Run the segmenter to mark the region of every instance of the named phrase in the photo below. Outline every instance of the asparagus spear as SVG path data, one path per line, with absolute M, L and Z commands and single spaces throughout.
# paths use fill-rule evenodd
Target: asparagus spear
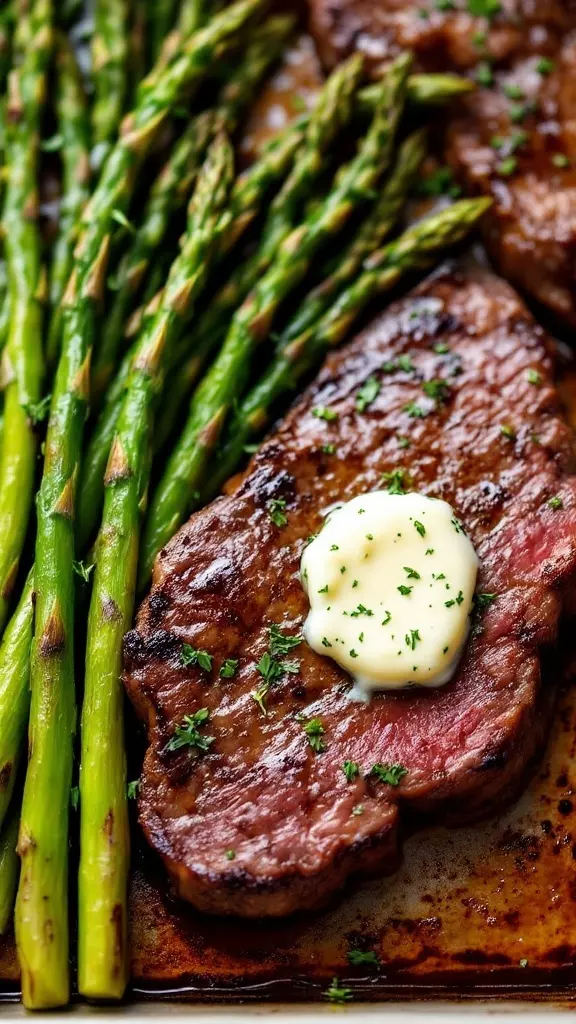
M 323 282 L 311 291 L 299 308 L 294 317 L 282 333 L 279 344 L 286 344 L 309 326 L 315 323 L 332 302 L 338 293 L 357 273 L 363 259 L 378 247 L 393 227 L 424 154 L 425 132 L 417 131 L 407 138 L 400 148 L 396 165 L 378 200 L 368 214 L 356 237 Z M 155 449 L 160 451 L 174 430 L 187 396 L 198 377 L 202 364 L 201 353 L 195 348 L 192 354 L 174 368 L 167 381 L 166 392 L 170 397 L 170 401 L 164 404 L 159 416 L 155 436 Z
M 0 630 L 5 624 L 29 520 L 33 496 L 36 449 L 35 420 L 42 387 L 43 361 L 41 344 L 42 292 L 41 254 L 38 227 L 37 171 L 40 119 L 45 96 L 45 73 L 51 50 L 51 0 L 37 0 L 30 13 L 19 23 L 17 45 L 27 47 L 22 63 L 10 76 L 7 139 L 7 178 L 3 217 L 5 251 L 7 264 L 10 311 L 8 338 L 3 356 L 6 385 L 4 393 L 5 427 L 0 456 Z
M 317 104 L 306 125 L 303 147 L 289 176 L 271 204 L 258 249 L 254 256 L 237 267 L 227 282 L 214 298 L 206 312 L 200 320 L 196 334 L 197 343 L 214 347 L 226 330 L 226 326 L 234 312 L 275 257 L 278 247 L 293 227 L 305 201 L 324 165 L 325 154 L 340 129 L 350 120 L 353 100 L 362 72 L 362 62 L 356 55 L 337 69 L 328 80 L 319 96 Z
M 58 235 L 53 248 L 50 274 L 49 297 L 51 309 L 46 353 L 48 365 L 53 366 L 58 356 L 61 330 L 61 313 L 60 304 L 72 265 L 75 236 L 82 212 L 88 200 L 90 179 L 90 135 L 87 106 L 81 77 L 74 53 L 64 35 L 60 34 L 57 39 L 57 76 L 56 103 L 59 129 L 62 139 L 63 184 Z
M 194 118 L 175 147 L 167 163 L 154 183 L 141 225 L 119 268 L 119 287 L 115 294 L 96 355 L 92 377 L 93 399 L 98 399 L 106 389 L 114 373 L 118 348 L 123 338 L 124 327 L 135 296 L 144 281 L 150 265 L 155 257 L 167 230 L 172 213 L 185 202 L 198 167 L 214 129 L 215 121 L 214 111 L 206 111 Z
M 138 86 L 144 77 L 147 64 L 146 43 L 148 23 L 148 5 L 145 0 L 132 0 L 130 11 L 130 22 L 128 31 L 130 56 L 129 75 L 129 95 L 132 103 L 136 97 Z
M 102 505 L 103 489 L 102 482 L 119 412 L 120 405 L 131 363 L 131 353 L 123 361 L 108 390 L 100 416 L 83 456 L 78 500 L 79 504 L 78 524 L 80 549 L 84 548 L 94 536 Z M 236 180 L 230 202 L 232 218 L 220 241 L 218 257 L 230 250 L 257 215 L 271 187 L 285 175 L 302 140 L 302 133 L 299 127 L 295 127 L 268 145 L 261 158 L 247 171 Z M 194 333 L 194 346 L 199 370 L 212 350 L 214 338 L 198 339 Z M 184 353 L 177 345 L 175 363 Z
M 94 100 L 92 110 L 92 126 L 94 145 L 92 157 L 93 165 L 96 172 L 102 167 L 116 137 L 122 116 L 127 95 L 128 73 L 128 4 L 122 0 L 96 0 L 94 12 L 94 30 L 92 40 L 92 57 L 94 92 Z
M 19 808 L 15 807 L 11 812 L 9 817 L 0 833 L 0 935 L 4 935 L 9 929 L 12 922 L 14 902 L 19 874 L 19 863 L 16 850 L 19 822 Z
M 29 688 L 29 663 L 33 616 L 33 581 L 30 575 L 23 590 L 18 606 L 6 628 L 0 647 L 0 776 L 4 781 L 0 791 L 0 829 L 4 820 L 12 794 L 15 779 L 26 731 L 30 699 Z
M 299 336 L 293 334 L 277 352 L 266 372 L 241 403 L 230 424 L 215 468 L 202 493 L 202 501 L 210 500 L 229 476 L 235 471 L 242 457 L 244 446 L 263 431 L 279 398 L 292 391 L 309 371 L 320 362 L 328 348 L 341 344 L 354 320 L 374 297 L 392 290 L 405 273 L 430 267 L 443 250 L 460 242 L 469 234 L 490 204 L 490 199 L 460 200 L 436 214 L 430 215 L 409 228 L 397 239 L 374 253 L 365 262 L 365 269 L 339 296 L 329 309 L 315 323 L 304 328 Z
M 174 149 L 167 163 L 154 184 L 142 223 L 119 271 L 121 283 L 115 296 L 96 356 L 93 377 L 93 388 L 96 396 L 100 395 L 109 384 L 116 365 L 116 357 L 128 314 L 166 233 L 172 215 L 186 202 L 198 167 L 202 160 L 209 142 L 220 126 L 230 133 L 235 131 L 240 115 L 253 96 L 255 90 L 270 63 L 276 59 L 293 24 L 293 18 L 279 16 L 270 19 L 257 31 L 255 41 L 249 46 L 244 60 L 223 90 L 217 110 L 205 111 L 192 120 Z
M 368 133 L 354 159 L 338 173 L 335 184 L 325 201 L 309 218 L 291 232 L 280 247 L 277 258 L 235 315 L 222 350 L 194 396 L 187 421 L 152 500 L 150 512 L 145 531 L 141 561 L 140 585 L 144 586 L 149 577 L 156 555 L 185 517 L 204 478 L 207 462 L 216 445 L 228 411 L 243 389 L 253 351 L 257 343 L 268 335 L 275 314 L 281 302 L 302 281 L 318 248 L 338 233 L 358 205 L 374 188 L 390 157 L 390 139 L 393 132 L 390 107 L 392 94 L 397 98 L 408 69 L 408 63 L 399 61 L 393 75 L 381 84 L 381 97 Z
M 89 616 L 83 713 L 80 787 L 81 801 L 81 853 L 79 879 L 79 991 L 90 998 L 121 998 L 127 981 L 127 913 L 126 898 L 129 846 L 122 708 L 123 692 L 120 680 L 122 640 L 131 623 L 137 567 L 141 509 L 148 483 L 154 409 L 167 357 L 181 324 L 184 307 L 190 309 L 205 282 L 210 256 L 222 226 L 222 215 L 232 181 L 233 154 L 225 136 L 218 136 L 211 148 L 190 207 L 188 237 L 172 268 L 159 311 L 138 345 L 106 472 L 104 512 L 98 542 L 96 568 Z
M 183 87 L 196 84 L 260 5 L 263 0 L 238 0 L 187 42 L 180 55 L 163 73 L 141 84 L 137 109 L 124 120 L 121 132 L 83 218 L 83 231 L 75 254 L 76 266 L 66 290 L 62 350 L 53 393 L 42 481 L 38 498 L 35 561 L 36 606 L 34 643 L 32 648 L 30 725 L 32 742 L 24 790 L 19 849 L 23 863 L 16 905 L 16 931 L 25 1005 L 33 1009 L 66 1004 L 69 994 L 67 895 L 68 814 L 75 712 L 74 687 L 74 594 L 73 590 L 74 510 L 89 380 L 89 364 L 94 332 L 95 308 L 101 298 L 114 209 L 125 212 L 139 161 L 150 146 L 164 117 L 177 101 Z
M 14 12 L 12 3 L 8 1 L 0 12 L 0 89 L 4 88 L 11 64 L 11 55 Z
M 175 0 L 156 0 L 151 7 L 151 14 L 149 34 L 150 50 L 150 59 L 153 64 L 161 53 L 165 40 L 174 26 L 176 19 L 176 4 Z
M 320 284 L 309 293 L 281 335 L 280 346 L 285 346 L 310 326 L 314 325 L 344 287 L 356 277 L 364 259 L 376 250 L 393 228 L 417 172 L 425 156 L 425 132 L 419 131 L 409 136 L 400 147 L 396 164 L 377 201 L 367 214 L 364 222 L 348 248 L 339 258 L 333 269 Z
M 182 0 L 178 22 L 178 30 L 184 39 L 201 25 L 204 19 L 205 9 L 205 3 L 201 0 Z

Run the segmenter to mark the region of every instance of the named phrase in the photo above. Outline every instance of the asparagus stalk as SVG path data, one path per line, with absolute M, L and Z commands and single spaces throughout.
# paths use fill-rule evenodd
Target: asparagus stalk
M 178 100 L 183 87 L 197 83 L 259 7 L 263 0 L 238 0 L 187 42 L 180 55 L 164 72 L 141 84 L 137 109 L 124 120 L 121 132 L 83 218 L 83 230 L 75 255 L 76 265 L 66 291 L 62 350 L 54 387 L 46 444 L 44 471 L 38 498 L 35 567 L 36 604 L 35 633 L 32 650 L 30 727 L 32 742 L 24 789 L 19 849 L 23 866 L 16 903 L 16 934 L 22 973 L 23 1001 L 28 1008 L 45 1008 L 66 1004 L 69 994 L 67 895 L 68 815 L 75 713 L 74 682 L 74 595 L 73 578 L 75 497 L 89 382 L 89 367 L 94 331 L 95 309 L 102 295 L 114 209 L 125 212 L 139 162 L 150 146 L 163 119 Z
M 129 73 L 129 95 L 132 103 L 136 97 L 139 84 L 144 77 L 147 64 L 146 43 L 148 20 L 148 5 L 145 0 L 132 0 L 130 11 L 130 22 L 128 31 L 130 56 Z
M 368 133 L 354 159 L 338 173 L 335 183 L 325 202 L 285 239 L 275 260 L 235 315 L 221 352 L 192 399 L 189 416 L 153 498 L 144 536 L 141 563 L 140 586 L 146 585 L 156 555 L 183 520 L 203 483 L 208 460 L 217 443 L 227 414 L 244 387 L 252 354 L 257 343 L 267 336 L 280 303 L 303 279 L 318 249 L 341 230 L 354 210 L 372 191 L 390 158 L 393 119 L 390 112 L 396 108 L 406 79 L 409 62 L 399 60 L 389 77 L 381 85 L 381 97 Z
M 372 299 L 393 289 L 407 272 L 428 269 L 442 251 L 462 241 L 472 230 L 490 204 L 490 199 L 460 200 L 436 214 L 430 215 L 409 228 L 397 239 L 371 255 L 364 264 L 365 269 L 339 296 L 329 309 L 314 324 L 306 326 L 299 336 L 292 334 L 279 349 L 265 373 L 240 404 L 230 424 L 214 470 L 202 493 L 202 501 L 210 500 L 229 476 L 235 471 L 242 458 L 244 446 L 263 431 L 278 400 L 296 388 L 304 376 L 321 361 L 327 349 L 342 343 L 353 322 Z
M 142 503 L 148 486 L 154 410 L 168 354 L 180 327 L 184 308 L 190 309 L 206 281 L 209 258 L 222 226 L 222 215 L 232 181 L 233 154 L 224 136 L 218 136 L 211 148 L 190 207 L 188 235 L 181 252 L 172 266 L 162 303 L 151 327 L 145 331 L 135 356 L 106 472 L 104 511 L 97 549 L 97 558 L 88 627 L 84 702 L 82 719 L 80 871 L 79 876 L 79 991 L 90 998 L 121 998 L 127 981 L 127 876 L 129 860 L 129 845 L 122 707 L 121 662 L 123 636 L 130 626 L 133 611 Z
M 95 171 L 99 170 L 104 164 L 118 131 L 127 95 L 128 75 L 128 4 L 123 0 L 96 0 L 94 12 L 94 30 L 92 40 L 92 57 L 94 92 L 94 100 L 92 110 L 92 128 L 94 144 L 92 159 Z
M 4 935 L 8 931 L 12 921 L 15 895 L 18 881 L 19 863 L 16 850 L 19 822 L 19 808 L 15 807 L 11 812 L 8 819 L 0 833 L 0 935 Z
M 172 215 L 186 200 L 198 167 L 214 129 L 215 121 L 214 111 L 206 111 L 194 118 L 175 147 L 167 163 L 154 183 L 141 225 L 119 268 L 119 287 L 115 294 L 96 355 L 92 377 L 92 398 L 97 400 L 106 390 L 114 373 L 119 345 L 122 340 L 127 317 L 132 307 L 134 298 L 143 284 L 152 261 L 161 245 Z
M 6 628 L 0 647 L 0 777 L 3 781 L 0 791 L 0 829 L 5 818 L 12 793 L 27 727 L 30 698 L 29 687 L 29 666 L 33 616 L 33 581 L 30 575 L 23 590 L 18 606 Z
M 199 28 L 204 19 L 205 11 L 205 5 L 204 0 L 182 0 L 178 22 L 178 30 L 184 39 Z
M 173 28 L 176 20 L 176 0 L 156 0 L 151 6 L 151 14 L 149 34 L 150 50 L 150 59 L 153 64 L 156 61 L 162 52 L 163 46 L 167 37 Z M 193 30 L 197 27 L 195 24 Z
M 378 248 L 393 228 L 425 155 L 426 135 L 424 131 L 417 131 L 407 138 L 401 146 L 393 172 L 349 247 L 339 258 L 332 271 L 304 300 L 296 313 L 282 333 L 279 344 L 284 347 L 309 327 L 315 324 L 322 314 L 327 310 L 341 290 L 356 277 L 364 259 Z
M 401 146 L 395 167 L 379 198 L 367 215 L 355 238 L 338 261 L 332 273 L 328 274 L 324 281 L 310 292 L 291 321 L 282 333 L 279 344 L 284 345 L 318 320 L 321 315 L 330 305 L 338 293 L 357 273 L 364 258 L 376 249 L 393 228 L 415 175 L 425 155 L 425 132 L 417 131 L 407 138 Z M 198 377 L 202 364 L 199 351 L 195 349 L 192 354 L 174 368 L 167 381 L 166 392 L 170 397 L 170 401 L 165 403 L 159 416 L 155 434 L 155 450 L 161 450 L 174 430 L 187 396 Z
M 50 273 L 49 296 L 51 315 L 49 324 L 46 355 L 48 364 L 52 367 L 57 360 L 60 342 L 62 315 L 60 305 L 72 266 L 73 252 L 79 221 L 89 197 L 90 173 L 90 130 L 86 100 L 81 77 L 74 53 L 64 35 L 60 34 L 57 39 L 56 61 L 57 65 L 56 105 L 59 129 L 62 139 L 63 184 L 58 235 L 54 244 Z
M 89 440 L 82 460 L 81 481 L 79 492 L 78 536 L 80 549 L 84 549 L 93 537 L 98 524 L 103 495 L 103 476 L 114 434 L 121 401 L 127 380 L 132 356 L 131 352 L 123 361 L 109 388 L 95 429 Z M 232 217 L 220 240 L 218 258 L 229 252 L 255 218 L 272 186 L 285 176 L 302 141 L 302 133 L 299 127 L 294 127 L 267 146 L 261 158 L 247 171 L 236 180 L 230 202 Z M 195 331 L 193 339 L 198 372 L 213 349 L 214 337 L 197 339 Z M 176 345 L 175 362 L 185 354 Z M 186 338 L 185 350 L 190 343 Z
M 0 631 L 6 620 L 29 520 L 33 496 L 36 450 L 35 422 L 41 393 L 43 366 L 41 339 L 43 280 L 41 269 L 41 249 L 37 223 L 38 210 L 37 175 L 40 118 L 45 96 L 45 73 L 51 50 L 51 0 L 37 0 L 31 12 L 21 20 L 18 29 L 18 45 L 27 47 L 20 67 L 11 73 L 9 81 L 7 144 L 7 181 L 3 213 L 4 243 L 7 263 L 10 315 L 7 343 L 3 354 L 5 385 L 4 397 L 5 426 L 0 454 Z
M 0 89 L 4 89 L 6 81 L 11 65 L 11 56 L 14 12 L 12 3 L 8 1 L 0 12 Z
M 119 271 L 120 285 L 114 299 L 96 356 L 93 377 L 93 390 L 96 396 L 101 395 L 108 385 L 115 369 L 117 353 L 123 334 L 127 317 L 147 275 L 174 213 L 183 206 L 189 195 L 195 176 L 210 140 L 220 126 L 230 133 L 235 131 L 240 115 L 251 99 L 268 66 L 276 59 L 293 24 L 293 18 L 279 16 L 270 19 L 257 31 L 255 40 L 248 48 L 245 59 L 224 89 L 217 108 L 200 114 L 190 122 L 154 185 L 140 227 Z
M 321 92 L 314 110 L 307 122 L 302 149 L 289 176 L 271 204 L 258 249 L 254 256 L 237 267 L 227 282 L 214 298 L 199 323 L 196 335 L 196 343 L 213 348 L 224 334 L 230 318 L 259 278 L 268 269 L 276 254 L 279 246 L 294 226 L 308 196 L 324 165 L 324 156 L 340 129 L 351 119 L 353 99 L 362 73 L 362 63 L 357 54 L 334 71 Z

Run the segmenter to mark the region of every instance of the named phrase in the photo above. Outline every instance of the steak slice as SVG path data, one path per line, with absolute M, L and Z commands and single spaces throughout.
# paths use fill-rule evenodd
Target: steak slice
M 509 287 L 485 271 L 444 269 L 381 315 L 347 347 L 334 354 L 276 432 L 265 442 L 232 492 L 194 515 L 157 558 L 152 591 L 125 641 L 125 683 L 136 708 L 147 724 L 149 743 L 140 790 L 139 817 L 149 842 L 161 855 L 180 895 L 202 910 L 250 916 L 279 915 L 320 905 L 353 873 L 393 871 L 397 863 L 398 824 L 405 811 L 433 812 L 436 821 L 464 821 L 493 810 L 516 793 L 528 765 L 544 740 L 554 687 L 541 678 L 541 653 L 556 637 L 563 596 L 576 567 L 576 483 L 571 432 L 560 417 L 545 335 Z M 299 662 L 298 674 L 287 673 L 270 688 L 266 717 L 251 696 L 263 679 L 256 665 L 268 649 L 270 624 L 296 635 L 307 613 L 307 600 L 299 581 L 299 561 L 306 539 L 320 528 L 325 511 L 334 503 L 381 486 L 382 473 L 408 469 L 410 487 L 453 503 L 481 558 L 478 591 L 497 595 L 478 621 L 456 677 L 441 689 L 380 693 L 366 705 L 349 700 L 350 678 L 332 661 L 301 644 L 289 654 Z M 211 719 L 200 729 L 215 740 L 206 753 L 167 747 L 184 715 L 209 707 Z M 401 763 L 408 771 L 397 788 L 362 777 L 375 762 Z M 356 410 L 355 393 L 372 374 L 382 383 L 380 393 L 363 413 Z M 318 716 L 324 725 L 325 752 L 313 753 L 301 721 Z M 212 671 L 181 663 L 183 643 L 213 654 Z M 442 403 L 427 398 L 421 385 L 429 379 L 447 381 L 450 390 Z M 273 500 L 285 500 L 286 525 L 275 525 L 270 515 Z M 346 759 L 359 763 L 363 774 L 348 783 L 342 767 Z M 239 660 L 234 678 L 222 678 L 218 671 L 226 658 Z M 329 421 L 316 415 L 324 406 L 339 414 Z
M 576 325 L 576 144 L 573 112 L 576 99 L 576 4 L 571 0 L 505 0 L 500 11 L 489 23 L 460 9 L 439 11 L 432 0 L 409 2 L 405 0 L 311 0 L 312 27 L 323 59 L 330 65 L 357 47 L 373 64 L 389 58 L 403 48 L 412 48 L 422 69 L 434 71 L 453 70 L 471 74 L 485 81 L 491 67 L 493 82 L 453 108 L 447 120 L 445 156 L 468 192 L 488 194 L 495 201 L 484 222 L 485 241 L 500 272 L 562 320 Z

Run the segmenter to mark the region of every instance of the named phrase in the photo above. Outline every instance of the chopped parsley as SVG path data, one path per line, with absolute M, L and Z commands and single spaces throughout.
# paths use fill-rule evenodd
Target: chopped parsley
M 421 639 L 418 628 L 415 630 L 410 630 L 405 636 L 405 640 L 406 644 L 411 650 L 415 649 L 416 645 Z
M 500 431 L 503 436 L 510 440 L 515 440 L 517 435 L 513 427 L 507 424 L 502 424 L 500 427 Z
M 326 744 L 323 737 L 325 731 L 321 719 L 317 718 L 313 718 L 303 724 L 303 729 L 308 738 L 309 745 L 315 753 L 322 753 L 326 748 Z
M 256 665 L 256 669 L 262 677 L 265 684 L 269 687 L 280 680 L 283 676 L 285 670 L 281 664 L 269 652 L 265 652 Z
M 140 786 L 140 782 L 137 778 L 137 780 L 133 780 L 127 783 L 126 791 L 127 799 L 132 800 L 136 798 Z
M 321 419 L 325 421 L 330 422 L 334 421 L 338 419 L 338 412 L 332 409 L 322 406 L 317 406 L 312 410 L 312 414 L 317 418 Z
M 336 445 L 333 443 L 329 443 L 321 446 L 321 451 L 325 454 L 331 455 L 336 453 Z
M 413 372 L 415 368 L 413 362 L 409 354 L 403 354 L 398 357 L 397 362 L 397 367 L 404 372 L 409 373 Z
M 91 573 L 95 567 L 94 563 L 87 565 L 82 561 L 78 561 L 74 560 L 72 564 L 73 571 L 76 575 L 80 576 L 83 581 L 88 582 Z
M 527 371 L 527 379 L 529 383 L 538 386 L 540 385 L 542 380 L 541 375 L 537 370 L 533 368 L 529 368 Z
M 342 769 L 347 781 L 350 782 L 360 774 L 360 766 L 355 762 L 350 760 L 346 760 L 343 764 Z
M 225 855 L 227 860 L 231 861 L 235 859 L 236 855 L 235 851 L 232 849 L 227 849 Z
M 499 174 L 504 177 L 508 177 L 515 173 L 517 166 L 517 161 L 515 157 L 511 156 L 499 162 L 496 169 Z
M 425 525 L 419 521 L 415 520 L 413 524 L 418 533 L 422 537 L 424 537 L 426 533 Z
M 563 508 L 563 503 L 562 499 L 558 496 L 552 496 L 548 501 L 548 506 L 554 510 L 557 510 Z
M 333 646 L 331 642 L 326 638 L 328 637 L 323 637 L 322 640 L 322 645 L 326 648 L 330 648 Z
M 404 570 L 407 574 L 408 579 L 415 579 L 419 580 L 421 578 L 419 573 L 414 569 L 407 566 L 403 566 Z
M 481 61 L 476 68 L 476 80 L 480 86 L 489 87 L 493 82 L 493 73 L 491 65 L 486 61 Z
M 500 0 L 467 0 L 468 12 L 472 15 L 478 17 L 483 17 L 490 19 L 500 12 L 502 6 Z
M 167 751 L 173 752 L 187 746 L 203 753 L 208 751 L 210 746 L 214 741 L 214 737 L 205 735 L 200 731 L 210 717 L 209 708 L 202 708 L 191 715 L 185 715 L 180 724 L 176 726 L 174 734 L 166 746 Z
M 403 408 L 403 411 L 407 413 L 411 418 L 424 418 L 428 415 L 425 409 L 424 409 L 415 402 L 411 401 L 406 404 Z
M 424 197 L 431 197 L 443 195 L 448 195 L 454 198 L 458 197 L 462 191 L 454 182 L 452 170 L 447 166 L 440 166 L 420 182 L 417 188 L 417 194 Z
M 271 520 L 275 526 L 280 527 L 287 525 L 288 521 L 285 511 L 286 507 L 286 500 L 282 498 L 276 498 L 268 500 L 267 505 L 268 512 Z
M 408 483 L 408 475 L 406 470 L 400 468 L 384 473 L 381 478 L 381 483 L 387 485 L 388 494 L 404 494 Z
M 492 604 L 497 597 L 496 593 L 481 592 L 475 594 L 473 599 L 474 609 L 480 613 Z
M 557 153 L 552 156 L 551 161 L 554 166 L 560 169 L 566 168 L 570 166 L 570 160 L 565 154 Z
M 238 667 L 239 663 L 237 659 L 228 658 L 222 663 L 219 674 L 223 678 L 230 678 L 234 677 Z
M 385 618 L 382 620 L 381 625 L 384 626 L 388 624 L 391 620 L 392 616 L 390 612 L 387 610 L 385 610 Z
M 359 603 L 356 609 L 350 613 L 351 617 L 358 617 L 361 615 L 365 615 L 369 617 L 373 616 L 373 611 L 361 603 Z
M 377 397 L 381 389 L 381 385 L 375 376 L 371 375 L 363 384 L 356 393 L 355 400 L 356 409 L 360 412 L 364 412 L 374 401 Z
M 334 977 L 330 986 L 325 993 L 326 998 L 332 1003 L 341 1004 L 351 1001 L 353 998 L 352 990 L 348 987 L 340 985 L 338 978 Z
M 398 444 L 400 448 L 405 449 L 409 448 L 411 445 L 410 439 L 407 436 L 399 435 L 397 439 L 398 440 Z
M 49 394 L 37 402 L 29 402 L 22 405 L 24 411 L 33 425 L 37 425 L 46 419 L 49 411 L 52 394 Z
M 536 70 L 540 75 L 546 76 L 550 74 L 555 68 L 555 62 L 550 58 L 543 56 L 538 59 L 536 66 Z
M 411 594 L 413 587 L 409 587 L 404 585 L 399 585 L 397 588 L 401 595 L 405 596 L 409 596 Z
M 524 92 L 518 84 L 514 83 L 508 83 L 503 85 L 503 89 L 505 96 L 511 100 L 519 101 L 524 99 Z
M 180 654 L 180 662 L 185 667 L 198 665 L 204 672 L 210 672 L 212 668 L 212 664 L 213 656 L 206 651 L 197 649 L 186 643 L 183 643 Z
M 282 656 L 301 644 L 303 639 L 300 634 L 292 635 L 285 634 L 277 624 L 272 624 L 268 630 L 270 643 L 269 644 L 270 654 L 274 657 Z
M 364 966 L 362 965 L 376 966 L 380 966 L 380 961 L 377 955 L 374 951 L 364 951 L 353 949 L 348 952 L 348 959 L 351 965 L 356 966 Z
M 399 786 L 401 780 L 408 774 L 408 770 L 403 766 L 399 764 L 395 764 L 375 763 L 368 773 L 368 777 L 376 778 L 379 781 L 395 787 Z
M 433 379 L 422 382 L 422 388 L 426 396 L 437 402 L 442 402 L 446 400 L 450 391 L 450 386 L 445 380 L 439 379 Z

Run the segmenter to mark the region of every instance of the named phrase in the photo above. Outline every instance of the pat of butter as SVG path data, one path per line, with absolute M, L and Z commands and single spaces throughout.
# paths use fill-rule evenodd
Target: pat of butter
M 314 650 L 335 660 L 352 675 L 357 685 L 356 695 L 365 697 L 375 690 L 413 686 L 438 687 L 452 678 L 467 639 L 479 560 L 450 504 L 418 493 L 396 494 L 378 490 L 357 497 L 331 511 L 320 533 L 306 546 L 301 563 L 301 580 L 311 602 L 304 628 L 305 639 Z

